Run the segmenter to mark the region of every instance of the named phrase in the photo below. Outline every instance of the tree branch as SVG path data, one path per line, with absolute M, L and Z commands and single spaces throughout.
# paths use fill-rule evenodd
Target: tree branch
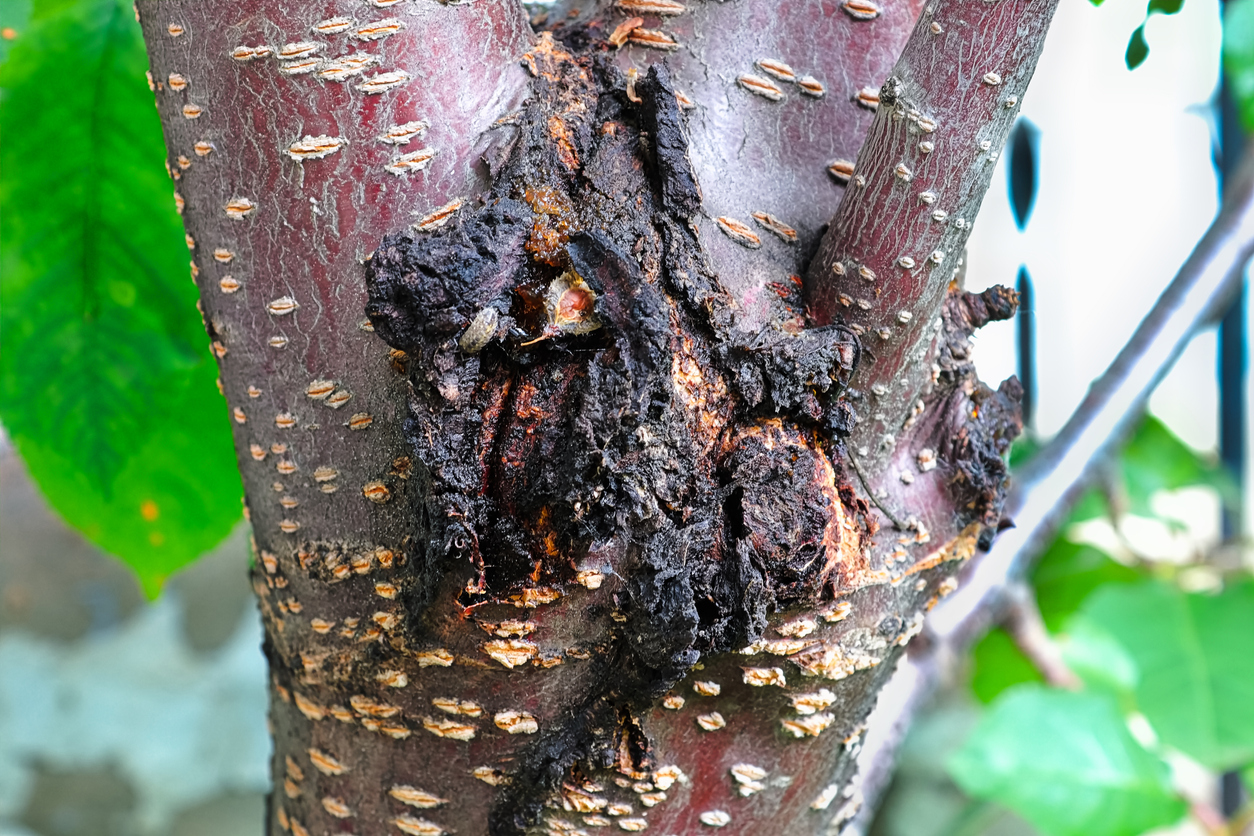
M 1031 587 L 1023 582 L 1016 582 L 1008 585 L 1005 627 L 1017 646 L 1041 673 L 1047 683 L 1054 687 L 1077 690 L 1081 687 L 1081 682 L 1074 672 L 1067 666 L 1058 647 L 1047 630 Z
M 870 470 L 877 470 L 894 446 L 893 439 L 932 380 L 931 362 L 938 348 L 940 310 L 958 267 L 970 230 L 1040 54 L 1057 0 L 938 0 L 926 7 L 891 75 L 878 93 L 864 98 L 878 103 L 876 117 L 850 174 L 850 186 L 808 271 L 806 288 L 811 317 L 820 324 L 843 320 L 862 336 L 873 359 L 860 369 L 855 385 L 876 395 L 876 409 L 861 421 L 850 440 Z
M 1140 326 L 1056 437 L 1024 469 L 1008 504 L 1017 526 L 1001 534 L 991 551 L 972 565 L 961 587 L 931 614 L 924 631 L 929 640 L 903 659 L 870 719 L 860 760 L 861 790 L 868 802 L 852 832 L 867 833 L 876 803 L 891 778 L 897 748 L 913 720 L 959 656 L 1001 616 L 1008 586 L 1024 577 L 1034 559 L 1050 541 L 1073 506 L 1141 416 L 1147 398 L 1197 332 L 1218 319 L 1237 293 L 1248 261 L 1254 253 L 1254 153 L 1248 153 L 1226 194 L 1218 216 Z
M 661 38 L 628 37 L 613 59 L 620 69 L 644 75 L 651 64 L 664 60 L 687 111 L 688 156 L 702 192 L 702 210 L 693 220 L 700 231 L 704 251 L 738 308 L 737 326 L 750 333 L 787 317 L 778 310 L 779 288 L 794 289 L 844 191 L 847 178 L 839 174 L 855 158 L 874 116 L 859 91 L 878 88 L 899 56 L 925 3 L 921 0 L 887 3 L 869 0 L 781 3 L 774 0 L 745 0 L 736 3 L 623 1 L 578 4 L 580 15 L 571 20 L 561 6 L 548 17 L 575 26 L 591 25 L 608 38 L 618 26 L 638 15 L 643 30 L 660 33 Z M 729 234 L 726 221 L 743 224 L 754 238 Z

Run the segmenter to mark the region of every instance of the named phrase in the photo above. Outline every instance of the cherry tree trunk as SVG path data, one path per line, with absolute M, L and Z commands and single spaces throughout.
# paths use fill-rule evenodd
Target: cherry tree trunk
M 1056 0 L 939 0 L 879 5 L 871 0 L 620 0 L 530 21 L 515 0 L 326 0 L 320 3 L 140 1 L 175 193 L 235 439 L 255 541 L 254 583 L 265 622 L 275 749 L 267 832 L 380 834 L 661 833 L 834 833 L 860 804 L 851 784 L 864 723 L 884 683 L 929 609 L 1001 523 L 1005 450 L 1019 429 L 1017 382 L 988 390 L 966 360 L 973 329 L 1014 312 L 1013 291 L 963 291 L 962 248 L 1034 66 Z

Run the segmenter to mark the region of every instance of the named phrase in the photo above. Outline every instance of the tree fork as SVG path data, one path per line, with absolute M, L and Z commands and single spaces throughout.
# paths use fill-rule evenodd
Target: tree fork
M 899 60 L 880 91 L 878 113 L 849 175 L 851 184 L 809 269 L 806 291 L 811 313 L 818 324 L 840 318 L 867 340 L 878 359 L 862 371 L 858 383 L 875 397 L 874 409 L 850 439 L 857 452 L 879 473 L 899 445 L 893 433 L 924 407 L 921 398 L 939 372 L 931 363 L 943 350 L 941 311 L 954 280 L 959 279 L 965 243 L 1039 57 L 1057 0 L 1017 0 L 1013 2 L 964 1 L 928 4 Z M 973 325 L 1009 316 L 1014 294 L 1009 291 L 987 298 Z
M 535 38 L 514 3 L 378 2 L 330 4 L 324 17 L 253 2 L 222 9 L 164 2 L 139 6 L 194 266 L 235 429 L 258 556 L 254 577 L 266 625 L 275 745 L 271 832 L 442 833 L 571 832 L 615 823 L 622 830 L 755 832 L 766 821 L 786 835 L 839 826 L 857 809 L 848 789 L 861 729 L 879 689 L 931 603 L 954 587 L 953 573 L 999 525 L 1005 448 L 1019 427 L 1014 383 L 993 394 L 978 383 L 965 355 L 971 330 L 1013 310 L 1013 293 L 950 294 L 937 269 L 908 280 L 884 270 L 883 295 L 918 315 L 900 350 L 886 351 L 827 286 L 834 258 L 891 259 L 932 246 L 928 225 L 897 226 L 890 242 L 869 244 L 882 222 L 906 211 L 892 171 L 856 149 L 874 113 L 870 148 L 889 155 L 913 109 L 937 124 L 932 152 L 963 210 L 973 216 L 992 167 L 966 166 L 956 150 L 982 136 L 1001 148 L 1000 110 L 966 119 L 982 80 L 942 72 L 1032 41 L 996 69 L 1022 94 L 1053 6 L 1045 0 L 933 3 L 881 93 L 917 9 L 848 2 L 815 17 L 813 4 L 618 2 Z M 913 381 L 900 415 L 873 412 L 874 384 L 903 373 Z M 804 290 L 801 281 L 847 174 L 868 179 L 845 197 Z M 890 449 L 860 455 L 862 445 L 896 426 Z M 799 47 L 793 33 L 808 24 L 818 35 Z M 852 91 L 833 87 L 856 75 L 869 83 Z M 920 64 L 923 48 L 955 59 Z M 930 22 L 951 27 L 939 49 Z

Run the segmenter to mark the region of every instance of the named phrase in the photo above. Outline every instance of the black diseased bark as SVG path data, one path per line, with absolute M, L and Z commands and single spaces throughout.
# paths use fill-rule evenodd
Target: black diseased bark
M 425 566 L 467 577 L 456 605 L 464 615 L 528 597 L 556 610 L 583 611 L 587 635 L 598 635 L 584 691 L 550 690 L 538 736 L 514 754 L 511 788 L 495 800 L 491 830 L 516 833 L 531 825 L 583 827 L 627 806 L 651 827 L 675 827 L 702 815 L 746 833 L 761 823 L 750 799 L 771 797 L 779 832 L 809 832 L 845 805 L 815 805 L 851 766 L 844 740 L 852 745 L 875 693 L 850 675 L 885 662 L 917 629 L 916 607 L 946 589 L 941 561 L 968 556 L 992 511 L 964 500 L 957 516 L 965 535 L 917 564 L 922 573 L 888 609 L 875 583 L 896 588 L 916 567 L 871 566 L 868 545 L 880 532 L 844 466 L 842 434 L 855 419 L 843 394 L 862 352 L 859 338 L 845 326 L 804 327 L 798 286 L 779 288 L 768 326 L 754 335 L 736 326 L 736 303 L 711 269 L 689 219 L 700 199 L 669 74 L 657 63 L 638 81 L 619 73 L 596 41 L 576 51 L 546 36 L 527 58 L 535 76 L 533 99 L 514 120 L 519 139 L 488 196 L 437 231 L 389 235 L 366 266 L 375 331 L 414 360 L 407 435 L 432 484 L 415 515 L 434 522 L 415 549 Z M 999 454 L 1016 431 L 1014 392 L 981 394 L 986 417 L 973 423 L 965 411 L 974 379 L 969 365 L 943 360 L 949 369 L 936 397 L 953 401 L 928 423 L 940 455 L 986 504 L 997 507 L 1005 473 Z M 965 356 L 967 337 L 991 305 L 959 293 L 951 306 L 949 353 Z M 658 773 L 676 765 L 692 784 L 674 786 Z M 575 584 L 594 573 L 598 590 L 589 596 Z M 848 680 L 846 700 L 820 685 Z M 1013 297 L 993 292 L 987 299 L 1013 311 Z M 853 603 L 865 599 L 865 615 L 849 618 Z M 911 546 L 928 540 L 914 530 L 904 537 Z M 949 496 L 936 512 L 953 514 Z
M 216 341 L 257 543 L 254 579 L 266 624 L 275 744 L 271 833 L 417 834 L 628 831 L 753 833 L 808 834 L 848 819 L 858 804 L 849 784 L 863 724 L 890 669 L 958 568 L 999 525 L 1006 445 L 1018 429 L 1015 383 L 993 392 L 979 384 L 966 358 L 971 330 L 1014 309 L 1013 293 L 927 289 L 935 338 L 908 369 L 923 406 L 888 418 L 873 384 L 904 356 L 885 352 L 860 322 L 819 309 L 801 277 L 844 187 L 840 176 L 873 116 L 871 97 L 908 34 L 914 8 L 755 1 L 682 6 L 624 0 L 534 39 L 513 3 L 341 2 L 313 12 L 257 2 L 224 6 L 140 4 L 210 334 Z M 893 425 L 894 443 L 866 458 L 852 440 L 869 425 Z M 624 30 L 621 50 L 608 41 L 623 19 L 639 12 L 644 25 Z M 185 79 L 178 95 L 158 83 L 171 72 Z

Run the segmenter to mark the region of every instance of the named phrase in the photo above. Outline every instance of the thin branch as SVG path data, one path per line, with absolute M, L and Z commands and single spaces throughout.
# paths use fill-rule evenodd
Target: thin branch
M 1236 832 L 1230 830 L 1229 823 L 1225 821 L 1224 816 L 1213 805 L 1204 801 L 1188 798 L 1190 815 L 1194 820 L 1209 836 L 1231 836 Z
M 1002 596 L 1008 578 L 1019 578 L 1040 549 L 1049 542 L 1074 503 L 1099 472 L 1109 454 L 1118 448 L 1141 416 L 1148 397 L 1198 330 L 1216 321 L 1234 298 L 1254 248 L 1254 155 L 1249 155 L 1225 197 L 1220 213 L 1169 286 L 1057 436 L 1018 474 L 1018 484 L 1007 505 L 1016 527 L 1002 533 L 993 551 L 981 560 L 963 587 L 930 617 L 931 628 L 938 638 L 949 640 L 960 634 L 980 634 L 996 614 L 991 607 Z
M 1009 585 L 1008 594 L 1009 602 L 1005 626 L 1017 646 L 1033 664 L 1051 686 L 1077 691 L 1082 686 L 1079 677 L 1066 665 L 1059 648 L 1046 628 L 1033 591 L 1027 583 L 1020 582 Z
M 903 659 L 870 719 L 859 763 L 865 806 L 848 833 L 866 833 L 877 802 L 890 779 L 897 748 L 915 716 L 958 657 L 1000 616 L 1008 586 L 1024 575 L 1113 450 L 1117 448 L 1142 414 L 1147 398 L 1197 332 L 1218 319 L 1239 290 L 1247 263 L 1254 254 L 1254 153 L 1248 153 L 1226 194 L 1219 215 L 1143 322 L 1058 435 L 1025 468 L 1018 491 L 1010 500 L 1017 527 L 1002 533 L 991 551 L 974 565 L 963 586 L 930 615 L 926 629 L 933 641 L 920 645 L 924 649 Z
M 880 442 L 894 436 L 931 382 L 930 353 L 934 352 L 939 314 L 952 279 L 956 276 L 970 230 L 1037 63 L 1058 0 L 938 0 L 925 7 L 898 62 L 879 91 L 859 94 L 878 112 L 849 177 L 849 185 L 807 275 L 806 292 L 812 318 L 820 325 L 843 319 L 873 347 L 876 360 L 858 370 L 858 387 L 876 392 L 881 408 L 861 422 L 850 440 L 875 472 L 893 445 Z

